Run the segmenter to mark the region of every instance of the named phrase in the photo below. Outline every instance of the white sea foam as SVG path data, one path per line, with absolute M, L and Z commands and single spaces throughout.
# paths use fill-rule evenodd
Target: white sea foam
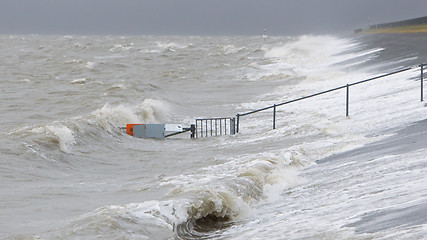
M 98 127 L 109 133 L 115 133 L 119 131 L 119 127 L 123 127 L 130 123 L 155 123 L 166 119 L 168 112 L 168 108 L 166 104 L 160 101 L 151 99 L 147 99 L 138 105 L 111 105 L 107 104 L 88 115 L 80 116 L 53 122 L 46 125 L 32 126 L 25 127 L 14 130 L 10 134 L 21 136 L 34 136 L 35 141 L 40 143 L 47 141 L 47 145 L 54 144 L 58 144 L 61 151 L 65 153 L 72 153 L 72 147 L 77 144 L 76 137 L 87 138 L 89 133 L 95 134 L 98 138 L 102 136 L 102 133 Z
M 298 176 L 298 170 L 304 165 L 304 155 L 295 148 L 290 152 L 282 150 L 275 153 L 269 152 L 252 155 L 242 156 L 235 159 L 230 159 L 226 163 L 202 169 L 197 175 L 181 175 L 174 177 L 164 179 L 163 186 L 174 186 L 168 195 L 171 201 L 161 203 L 162 208 L 161 215 L 174 225 L 178 225 L 194 219 L 199 219 L 211 216 L 222 218 L 226 217 L 228 220 L 238 221 L 246 218 L 254 213 L 254 208 L 262 198 L 265 201 L 271 201 L 279 198 L 283 190 L 289 188 L 294 187 L 305 182 L 305 179 Z M 153 209 L 145 209 L 145 212 L 157 212 Z M 198 178 L 197 182 L 193 181 Z
M 47 126 L 46 127 L 46 134 L 50 135 L 54 135 L 59 144 L 60 150 L 66 153 L 71 153 L 71 148 L 76 142 L 75 138 L 74 137 L 74 132 L 70 129 L 68 127 L 59 125 L 60 126 L 53 125 L 49 125 Z
M 282 62 L 297 68 L 301 68 L 319 70 L 341 62 L 349 57 L 345 55 L 339 55 L 355 46 L 353 43 L 346 39 L 341 39 L 330 36 L 311 36 L 307 35 L 290 42 L 281 47 L 275 47 L 265 53 L 265 57 L 278 59 Z
M 108 51 L 115 52 L 126 52 L 132 49 L 133 49 L 134 44 L 132 43 L 128 43 L 130 44 L 116 44 Z
M 76 38 L 58 42 L 56 48 L 61 49 L 59 61 L 48 61 L 54 71 L 42 68 L 42 73 L 36 69 L 47 64 L 30 58 L 32 62 L 19 69 L 21 58 L 4 58 L 14 71 L 4 70 L 15 79 L 31 78 L 31 89 L 19 88 L 15 82 L 4 87 L 5 113 L 11 113 L 10 120 L 3 120 L 7 126 L 26 126 L 2 138 L 1 150 L 2 158 L 7 160 L 0 170 L 4 203 L 14 207 L 2 209 L 0 219 L 13 211 L 18 220 L 0 221 L 0 226 L 13 236 L 26 230 L 30 237 L 37 233 L 43 238 L 87 238 L 93 236 L 111 238 L 166 239 L 191 236 L 245 239 L 252 238 L 272 238 L 341 239 L 403 236 L 403 231 L 393 229 L 386 233 L 359 235 L 344 225 L 360 220 L 366 211 L 396 209 L 413 198 L 420 200 L 425 195 L 424 166 L 421 161 L 425 151 L 376 158 L 368 161 L 362 157 L 349 161 L 315 165 L 316 160 L 356 148 L 385 137 L 412 122 L 425 118 L 425 108 L 419 98 L 419 69 L 350 87 L 350 117 L 345 117 L 345 89 L 300 102 L 278 107 L 276 129 L 272 130 L 272 110 L 240 117 L 240 134 L 193 140 L 179 138 L 162 141 L 132 138 L 119 128 L 128 123 L 151 123 L 166 122 L 174 118 L 193 125 L 195 116 L 202 114 L 213 116 L 229 115 L 271 105 L 381 74 L 382 65 L 371 66 L 375 73 L 357 66 L 385 54 L 388 49 L 380 44 L 359 45 L 357 39 L 307 35 L 295 38 L 271 37 L 261 42 L 251 38 L 192 38 L 194 45 L 186 43 L 188 38 L 134 37 Z M 60 79 L 75 79 L 79 76 L 104 83 L 84 88 Z M 183 112 L 172 108 L 163 100 L 143 99 L 147 96 L 164 96 Z M 399 65 L 418 59 L 411 54 L 390 63 Z M 26 208 L 14 204 L 17 196 L 29 201 Z M 37 104 L 25 108 L 27 94 L 37 100 Z M 414 227 L 410 237 L 421 236 L 425 229 Z M 39 53 L 24 45 L 22 54 Z M 73 45 L 77 40 L 85 51 L 74 51 Z M 197 232 L 200 223 L 207 223 L 206 232 Z M 39 176 L 49 172 L 49 178 L 32 178 L 33 173 Z M 56 167 L 45 167 L 41 164 L 54 162 Z M 136 42 L 134 51 L 125 42 Z M 15 72 L 27 72 L 32 74 L 14 76 Z M 34 37 L 28 37 L 27 44 L 33 44 Z M 67 90 L 81 89 L 78 95 Z M 91 65 L 94 58 L 103 63 Z M 175 74 L 166 74 L 172 70 L 180 70 Z M 139 49 L 155 49 L 143 53 Z M 348 72 L 349 66 L 358 70 Z M 65 178 L 62 169 L 67 169 Z
M 87 79 L 85 78 L 78 78 L 73 80 L 69 83 L 74 84 L 82 84 L 86 83 Z
M 242 46 L 244 47 L 237 47 L 233 45 L 224 45 L 226 46 L 222 46 L 222 50 L 223 50 L 225 54 L 234 54 L 240 52 L 238 51 L 246 50 L 246 47 Z
M 167 115 L 168 109 L 167 105 L 163 102 L 158 100 L 149 99 L 145 99 L 142 103 L 136 106 L 126 105 L 119 105 L 113 106 L 109 105 L 105 105 L 100 109 L 93 111 L 92 114 L 95 118 L 97 123 L 104 129 L 111 132 L 113 128 L 124 126 L 129 123 L 157 123 L 165 119 Z
M 134 113 L 130 107 L 124 105 L 112 106 L 108 105 L 104 105 L 101 109 L 95 110 L 92 114 L 96 119 L 97 123 L 101 125 L 104 129 L 108 131 L 112 131 L 112 127 L 124 126 L 128 123 L 137 123 L 142 122 L 142 119 Z
M 175 52 L 175 51 L 187 48 L 193 46 L 193 44 L 192 43 L 184 44 L 177 43 L 173 42 L 163 42 L 157 41 L 155 43 L 157 47 L 164 50 L 165 51 Z
M 142 116 L 144 122 L 149 123 L 157 123 L 163 121 L 165 121 L 167 115 L 170 110 L 167 104 L 164 102 L 158 100 L 150 99 L 145 99 L 141 104 L 137 106 L 136 111 L 136 113 Z
M 75 132 L 68 127 L 60 123 L 55 122 L 55 123 L 50 124 L 43 126 L 30 126 L 14 130 L 10 134 L 21 136 L 33 135 L 38 136 L 35 138 L 37 142 L 45 142 L 59 144 L 59 148 L 62 152 L 67 153 L 72 153 L 72 147 L 77 143 L 75 137 Z
M 303 103 L 294 103 L 279 107 L 278 117 L 280 122 L 283 111 L 286 116 L 286 123 L 281 123 L 287 127 L 289 133 L 296 132 L 300 134 L 301 124 L 307 119 L 317 115 L 318 119 L 307 123 L 320 131 L 327 130 L 327 134 L 340 135 L 349 132 L 354 135 L 359 135 L 371 133 L 375 135 L 376 130 L 407 124 L 410 120 L 397 117 L 405 109 L 411 108 L 413 120 L 422 120 L 422 115 L 418 113 L 420 104 L 411 97 L 411 92 L 416 93 L 419 85 L 408 80 L 420 73 L 418 69 L 393 76 L 356 86 L 350 88 L 350 120 L 341 119 L 345 113 L 345 90 L 330 93 L 316 97 Z M 343 70 L 338 63 L 361 57 L 373 57 L 384 49 L 377 48 L 360 52 L 348 51 L 358 46 L 348 40 L 325 36 L 303 36 L 281 47 L 273 48 L 264 54 L 274 62 L 261 68 L 272 72 L 276 66 L 282 66 L 284 71 L 288 74 L 290 79 L 294 78 L 298 79 L 294 85 L 286 85 L 282 87 L 277 87 L 275 91 L 262 96 L 260 100 L 242 104 L 239 108 L 251 110 L 298 98 L 366 79 L 375 75 L 368 73 L 355 71 L 350 73 Z M 264 118 L 250 120 L 255 126 L 262 125 Z M 377 121 L 369 121 L 373 114 L 378 114 Z M 391 120 L 384 119 L 396 114 Z M 395 109 L 396 104 L 402 107 Z M 304 79 L 297 78 L 304 75 Z M 381 129 L 378 125 L 382 125 Z
M 95 67 L 96 63 L 91 61 L 88 61 L 85 66 L 85 67 L 89 69 L 93 69 Z
M 118 89 L 127 89 L 127 87 L 123 84 L 119 83 L 117 84 L 113 84 L 115 85 L 111 86 L 111 89 L 117 88 Z

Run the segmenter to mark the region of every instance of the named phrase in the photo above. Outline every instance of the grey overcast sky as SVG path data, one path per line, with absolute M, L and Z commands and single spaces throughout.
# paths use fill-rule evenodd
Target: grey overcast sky
M 264 27 L 269 35 L 289 35 L 351 32 L 355 28 L 365 27 L 371 24 L 382 23 L 420 17 L 427 16 L 427 0 L 0 0 L 0 34 L 80 34 L 159 35 L 257 35 L 262 34 Z

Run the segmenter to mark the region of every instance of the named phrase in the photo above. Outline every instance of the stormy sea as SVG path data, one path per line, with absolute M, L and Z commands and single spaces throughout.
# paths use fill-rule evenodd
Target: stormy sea
M 80 36 L 0 35 L 0 239 L 424 239 L 427 234 L 427 108 L 421 97 L 421 63 L 427 63 L 427 34 L 348 35 L 258 36 Z M 136 123 L 156 123 L 179 124 L 188 128 L 199 118 L 236 117 L 239 113 L 239 133 L 191 138 L 187 132 L 165 139 L 138 138 L 128 135 L 122 127 Z M 273 130 L 273 108 L 243 116 L 248 112 L 347 85 L 352 86 L 276 107 Z M 401 70 L 405 71 L 355 85 L 350 84 Z

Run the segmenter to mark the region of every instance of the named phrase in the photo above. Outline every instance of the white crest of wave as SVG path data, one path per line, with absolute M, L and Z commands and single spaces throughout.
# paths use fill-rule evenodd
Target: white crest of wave
M 71 149 L 70 149 L 76 142 L 73 131 L 67 127 L 62 125 L 58 126 L 49 125 L 45 127 L 46 131 L 46 134 L 55 136 L 55 139 L 58 141 L 60 148 L 61 151 L 67 153 L 71 153 Z
M 158 41 L 155 43 L 157 47 L 167 51 L 175 52 L 177 50 L 184 49 L 190 47 L 194 46 L 193 45 L 192 43 L 188 43 L 187 45 L 183 44 L 180 44 L 172 42 L 166 43 Z
M 77 78 L 73 80 L 69 83 L 74 84 L 82 84 L 86 83 L 87 79 L 85 78 Z
M 88 61 L 85 66 L 85 67 L 89 69 L 93 69 L 95 66 L 95 62 L 89 61 Z
M 155 201 L 151 201 L 140 203 L 128 204 L 125 206 L 129 212 L 133 214 L 134 218 L 140 219 L 140 221 L 158 219 L 154 222 L 163 222 L 170 226 L 176 226 L 191 220 L 200 219 L 212 215 L 221 218 L 232 218 L 233 220 L 242 219 L 247 216 L 244 214 L 252 211 L 248 203 L 241 197 L 236 197 L 235 194 L 223 188 L 219 189 L 205 189 L 204 191 L 194 190 L 190 192 L 186 192 L 186 196 L 176 197 L 170 200 Z
M 246 49 L 246 47 L 241 47 L 239 48 L 233 45 L 226 45 L 222 47 L 222 51 L 223 50 L 225 54 L 233 54 Z
M 26 141 L 50 145 L 52 144 L 54 145 L 58 144 L 61 151 L 65 153 L 72 153 L 72 146 L 76 144 L 77 142 L 75 137 L 76 133 L 68 126 L 64 125 L 65 122 L 53 122 L 47 125 L 39 126 L 29 126 L 14 130 L 9 134 L 16 134 L 21 137 L 26 138 L 30 138 Z
M 159 202 L 155 209 L 151 210 L 145 209 L 145 211 L 155 212 L 159 212 L 162 217 L 174 224 L 180 224 L 191 220 L 204 218 L 210 216 L 227 219 L 235 221 L 246 218 L 254 213 L 253 207 L 257 205 L 259 201 L 276 199 L 281 196 L 284 190 L 288 188 L 293 187 L 305 182 L 304 178 L 298 176 L 298 169 L 308 164 L 304 159 L 305 156 L 301 149 L 295 148 L 296 149 L 281 150 L 275 153 L 262 153 L 254 155 L 240 157 L 219 165 L 208 167 L 197 174 L 193 175 L 180 175 L 166 179 L 164 185 L 174 186 L 168 194 L 171 200 Z M 196 183 L 193 179 L 197 179 Z
M 125 105 L 111 106 L 107 104 L 102 107 L 101 109 L 95 110 L 92 114 L 96 119 L 99 124 L 106 130 L 111 132 L 113 126 L 124 126 L 128 123 L 136 123 L 140 122 L 140 119 L 131 108 Z
M 134 45 L 134 43 L 130 43 L 128 44 L 116 44 L 108 51 L 114 52 L 118 52 L 122 51 L 124 52 L 128 51 L 132 49 Z
M 300 168 L 312 164 L 312 163 L 306 160 L 304 150 L 297 147 L 291 149 L 281 150 L 277 152 L 265 152 L 253 157 L 256 158 L 249 162 L 247 167 L 240 173 L 240 177 L 246 177 L 257 183 L 262 190 L 263 199 L 271 200 L 278 199 L 285 189 L 296 186 L 305 182 L 305 179 L 299 176 L 298 172 Z
M 219 192 L 215 193 L 207 191 L 197 194 L 193 200 L 186 198 L 157 201 L 157 200 L 148 201 L 141 203 L 132 203 L 121 205 L 112 205 L 99 208 L 92 212 L 83 215 L 74 221 L 65 229 L 61 230 L 60 235 L 66 234 L 70 231 L 74 233 L 87 234 L 93 234 L 94 230 L 107 232 L 112 230 L 115 232 L 121 228 L 132 231 L 139 239 L 172 239 L 174 235 L 174 231 L 179 225 L 189 221 L 205 217 L 211 214 L 216 214 L 216 216 L 230 216 L 231 212 L 240 212 L 244 210 L 232 209 L 229 208 L 242 208 L 242 206 L 232 195 L 228 195 L 224 192 Z
M 294 41 L 289 42 L 282 46 L 273 48 L 265 53 L 265 57 L 270 58 L 275 58 L 291 66 L 302 66 L 306 68 L 315 68 L 317 69 L 333 65 L 352 57 L 353 56 L 339 55 L 349 49 L 357 45 L 349 40 L 343 38 L 339 38 L 331 36 L 319 36 L 305 35 L 299 37 Z
M 130 123 L 156 123 L 165 120 L 167 114 L 168 108 L 164 102 L 158 100 L 150 99 L 145 99 L 142 103 L 136 106 L 124 105 L 110 106 L 112 105 L 104 105 L 101 109 L 95 110 L 92 114 L 96 119 L 97 122 L 106 130 L 110 132 L 112 131 L 112 127 L 124 126 Z
M 137 114 L 142 116 L 143 120 L 147 123 L 154 123 L 166 120 L 167 112 L 169 112 L 169 107 L 163 102 L 158 100 L 150 99 L 145 99 L 141 104 L 137 106 L 136 112 Z

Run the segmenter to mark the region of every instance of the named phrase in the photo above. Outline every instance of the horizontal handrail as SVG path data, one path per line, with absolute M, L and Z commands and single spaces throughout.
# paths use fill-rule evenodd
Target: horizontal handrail
M 299 101 L 317 96 L 335 91 L 346 88 L 346 116 L 349 116 L 349 87 L 381 78 L 382 78 L 409 70 L 420 67 L 421 71 L 421 101 L 423 101 L 423 88 L 424 76 L 423 74 L 424 68 L 427 64 L 422 62 L 422 64 L 410 67 L 408 67 L 385 74 L 370 78 L 364 80 L 351 83 L 334 88 L 316 93 L 306 96 L 283 102 L 262 108 L 236 115 L 236 133 L 239 133 L 240 117 L 252 114 L 270 109 L 273 109 L 273 129 L 277 128 L 276 127 L 276 107 Z
M 359 84 L 381 78 L 399 73 L 412 69 L 412 67 L 408 67 L 403 69 L 395 71 L 391 73 L 385 74 L 375 77 L 356 82 L 348 84 L 334 88 L 320 92 L 306 96 L 291 100 L 273 105 L 248 112 L 241 114 L 237 114 L 240 116 L 244 116 L 263 111 L 274 108 L 275 107 L 280 106 L 291 103 L 306 99 L 313 97 L 331 92 L 342 89 Z
M 217 117 L 215 118 L 197 118 L 196 121 L 200 121 L 211 120 L 223 120 L 228 119 L 226 120 L 231 119 L 233 118 L 231 117 Z
M 374 80 L 385 77 L 399 73 L 413 69 L 415 67 L 408 67 L 406 68 L 392 72 L 392 73 L 385 74 L 375 77 L 364 80 L 357 82 L 349 84 L 349 86 L 351 86 L 366 82 Z M 420 66 L 415 66 L 418 67 Z
M 262 108 L 239 114 L 236 114 L 236 118 L 227 117 L 221 118 L 202 118 L 196 119 L 195 132 L 195 138 L 203 137 L 223 135 L 232 134 L 239 133 L 240 121 L 240 117 L 252 114 L 270 109 L 273 109 L 273 129 L 277 128 L 276 127 L 276 108 L 280 106 L 310 98 L 342 89 L 346 89 L 346 116 L 349 116 L 349 90 L 350 86 L 352 86 L 367 82 L 386 77 L 392 75 L 410 70 L 416 68 L 421 67 L 421 101 L 423 101 L 423 90 L 424 74 L 423 76 L 424 67 L 427 66 L 427 63 L 422 63 L 422 64 L 410 67 L 407 67 L 385 74 L 359 81 L 340 86 L 330 89 L 302 97 L 283 102 Z M 227 124 L 229 127 L 227 130 Z

